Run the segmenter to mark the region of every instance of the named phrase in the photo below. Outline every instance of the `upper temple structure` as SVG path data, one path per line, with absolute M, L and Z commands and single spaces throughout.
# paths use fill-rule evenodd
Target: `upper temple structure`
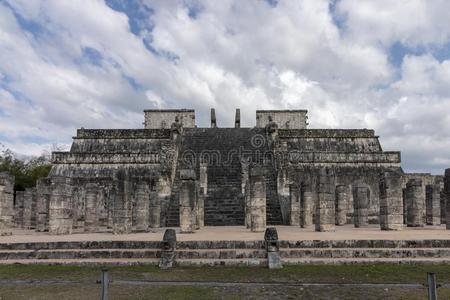
M 164 110 L 144 110 L 144 129 L 78 129 L 69 152 L 54 152 L 52 156 L 53 167 L 48 177 L 38 181 L 36 188 L 15 194 L 14 208 L 11 196 L 5 205 L 3 219 L 17 227 L 47 231 L 53 234 L 66 234 L 75 231 L 89 231 L 110 230 L 116 234 L 147 230 L 152 227 L 180 227 L 181 232 L 193 232 L 202 226 L 243 225 L 253 231 L 264 231 L 267 225 L 289 225 L 305 227 L 314 227 L 316 231 L 332 231 L 337 226 L 352 223 L 356 227 L 363 227 L 370 223 L 379 224 L 382 230 L 399 230 L 404 226 L 437 225 L 445 222 L 444 182 L 450 180 L 450 171 L 448 177 L 425 174 L 407 174 L 402 171 L 400 151 L 384 151 L 375 132 L 369 129 L 308 129 L 307 110 L 256 110 L 256 126 L 251 128 L 241 127 L 240 110 L 236 110 L 234 128 L 222 128 L 211 108 L 211 128 L 200 128 L 196 126 L 194 109 L 169 109 Z M 11 177 L 0 177 L 0 197 L 11 195 Z

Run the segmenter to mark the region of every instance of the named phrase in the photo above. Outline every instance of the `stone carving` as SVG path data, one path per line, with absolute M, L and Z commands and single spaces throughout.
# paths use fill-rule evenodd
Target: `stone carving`
M 407 226 L 412 227 L 424 227 L 424 221 L 423 217 L 424 213 L 424 203 L 425 197 L 423 189 L 422 180 L 420 179 L 411 179 L 407 182 L 406 189 L 406 194 L 407 216 Z
M 403 229 L 403 204 L 402 195 L 401 178 L 401 174 L 395 171 L 388 170 L 381 173 L 380 178 L 379 192 L 380 194 L 380 228 L 383 230 L 399 230 Z
M 282 264 L 281 259 L 279 252 L 279 244 L 277 231 L 275 227 L 270 227 L 266 229 L 264 237 L 266 250 L 267 252 L 268 265 L 269 269 L 277 269 L 282 268 Z
M 180 170 L 181 185 L 180 190 L 179 198 L 180 208 L 180 233 L 193 233 L 196 228 L 197 219 L 196 214 L 197 191 L 196 182 L 196 176 L 194 170 L 188 169 L 184 170 Z
M 159 268 L 164 269 L 168 269 L 172 267 L 175 260 L 176 248 L 176 233 L 174 229 L 166 229 L 165 234 L 164 232 L 163 240 L 161 244 L 161 255 L 159 264 Z
M 53 177 L 51 183 L 51 193 L 49 205 L 49 234 L 71 234 L 73 229 L 72 204 L 72 199 L 73 187 L 70 178 L 64 177 Z
M 354 227 L 363 227 L 368 226 L 368 211 L 370 195 L 370 191 L 367 186 L 361 181 L 356 181 L 353 185 L 352 194 L 353 192 L 354 210 Z
M 313 224 L 313 194 L 310 185 L 306 183 L 302 183 L 301 190 L 301 205 L 300 226 L 303 228 L 307 228 L 312 226 Z
M 250 169 L 250 206 L 251 216 L 250 227 L 251 231 L 256 232 L 263 232 L 266 228 L 266 185 L 263 167 L 257 166 L 252 166 Z
M 341 226 L 346 224 L 347 222 L 347 187 L 343 185 L 338 185 L 336 188 L 336 195 L 335 193 L 336 200 L 336 204 L 335 202 L 336 208 L 335 207 L 336 212 L 336 218 L 335 225 Z
M 7 173 L 3 172 L 0 175 L 0 235 L 8 235 L 12 234 L 12 229 L 14 226 L 14 177 Z
M 441 199 L 440 184 L 430 184 L 426 186 L 426 225 L 441 225 Z
M 444 187 L 444 192 L 446 207 L 446 229 L 450 229 L 450 168 L 449 168 L 445 170 Z
M 329 231 L 335 231 L 335 179 L 333 170 L 328 168 L 321 168 L 317 180 L 317 187 L 316 189 L 318 194 L 317 197 L 316 207 L 315 222 L 315 230 L 320 232 Z

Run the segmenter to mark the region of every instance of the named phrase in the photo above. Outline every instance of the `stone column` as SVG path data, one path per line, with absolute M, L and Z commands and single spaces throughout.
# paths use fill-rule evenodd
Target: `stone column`
M 424 194 L 423 187 L 421 179 L 410 179 L 406 185 L 406 192 L 407 214 L 407 227 L 420 227 L 424 226 L 423 217 L 424 207 L 423 202 Z
M 51 182 L 50 178 L 42 178 L 37 181 L 36 188 L 37 193 L 36 204 L 36 230 L 40 232 L 49 231 L 48 225 L 49 219 L 49 205 L 51 194 Z
M 85 220 L 84 227 L 85 231 L 90 232 L 98 232 L 100 226 L 99 203 L 99 188 L 98 184 L 94 183 L 87 183 L 85 187 Z
M 195 229 L 196 216 L 194 210 L 196 199 L 196 176 L 195 171 L 190 169 L 180 170 L 180 174 L 181 184 L 179 195 L 180 213 L 180 233 L 193 233 Z
M 300 189 L 298 185 L 296 184 L 291 184 L 289 188 L 290 188 L 290 225 L 295 226 L 300 226 Z
M 141 181 L 137 183 L 135 193 L 135 215 L 134 220 L 135 226 L 135 230 L 139 232 L 144 232 L 148 231 L 150 217 L 149 213 L 150 205 L 150 190 L 149 185 L 146 181 Z
M 317 188 L 316 188 L 318 195 L 316 206 L 315 223 L 315 230 L 320 232 L 333 231 L 335 230 L 335 179 L 333 170 L 328 168 L 322 168 L 319 172 L 317 183 Z
M 199 228 L 204 227 L 204 204 L 205 194 L 203 194 L 203 188 L 200 188 L 199 186 L 199 190 L 197 194 L 196 211 L 197 209 L 196 214 L 197 220 L 196 220 L 198 229 Z
M 24 192 L 23 205 L 23 228 L 26 229 L 31 229 L 31 223 L 32 205 L 32 197 L 33 199 L 32 191 L 30 188 L 26 188 Z
M 441 213 L 440 200 L 441 202 L 440 195 L 440 184 L 431 184 L 426 186 L 426 221 L 427 225 L 441 225 Z
M 335 225 L 341 226 L 346 224 L 347 222 L 347 187 L 344 185 L 339 185 L 336 187 L 335 200 L 335 204 L 336 214 Z
M 446 197 L 445 192 L 443 188 L 444 187 L 441 187 L 440 198 L 440 223 L 442 224 L 446 224 Z
M 0 175 L 0 235 L 11 235 L 14 224 L 14 177 L 8 173 L 2 172 Z
M 380 182 L 379 186 L 380 190 L 379 192 L 380 196 L 380 226 L 381 230 L 403 230 L 403 202 L 402 198 L 401 175 L 398 171 L 386 170 L 380 174 Z
M 301 205 L 300 222 L 300 226 L 303 228 L 307 228 L 312 226 L 313 224 L 313 194 L 311 189 L 311 185 L 310 185 L 306 183 L 302 183 L 301 190 Z
M 370 195 L 370 192 L 366 184 L 361 181 L 356 181 L 353 185 L 352 191 L 354 204 L 354 226 L 358 228 L 359 227 L 364 227 L 368 226 L 368 211 Z
M 161 212 L 168 212 L 171 196 L 171 190 L 170 179 L 165 176 L 160 176 L 156 184 L 156 193 L 151 195 L 150 218 L 150 226 L 153 228 L 157 228 L 161 226 L 161 224 L 166 224 L 167 222 L 166 218 L 168 213 L 163 213 L 161 216 Z
M 127 172 L 121 172 L 117 175 L 117 179 L 116 183 L 117 187 L 117 191 L 114 203 L 113 222 L 113 234 L 127 234 L 132 232 L 132 207 L 131 194 L 132 192 L 131 187 L 131 183 Z
M 66 177 L 53 177 L 51 180 L 51 193 L 49 207 L 49 234 L 71 234 L 73 228 L 72 205 L 71 199 L 72 197 L 72 188 L 70 179 Z
M 16 191 L 15 194 L 14 214 L 14 219 L 15 227 L 19 228 L 23 228 L 23 215 L 24 195 L 24 191 Z
M 445 170 L 444 187 L 444 191 L 446 207 L 446 229 L 450 229 L 450 168 L 449 168 Z
M 266 186 L 264 170 L 262 167 L 252 167 L 250 170 L 250 176 L 249 180 L 250 186 L 250 201 L 251 205 L 250 209 L 251 213 L 251 224 L 250 228 L 252 232 L 261 232 L 265 231 L 266 227 Z

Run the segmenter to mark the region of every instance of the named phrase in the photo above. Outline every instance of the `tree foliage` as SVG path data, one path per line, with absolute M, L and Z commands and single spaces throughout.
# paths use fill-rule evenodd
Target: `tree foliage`
M 38 157 L 34 157 L 30 159 L 20 159 L 15 156 L 13 152 L 7 149 L 0 153 L 0 172 L 8 172 L 15 177 L 15 190 L 24 190 L 25 188 L 32 187 L 36 185 L 36 181 L 40 178 L 47 177 L 49 173 L 51 168 L 51 164 L 48 157 L 42 155 Z

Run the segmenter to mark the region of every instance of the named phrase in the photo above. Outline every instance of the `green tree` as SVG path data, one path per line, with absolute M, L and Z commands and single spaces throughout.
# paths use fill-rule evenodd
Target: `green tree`
M 29 187 L 32 187 L 36 185 L 36 181 L 40 178 L 47 177 L 49 173 L 51 168 L 51 164 L 48 158 L 43 155 L 38 157 L 34 157 L 30 159 L 21 159 L 17 158 L 11 150 L 7 149 L 0 153 L 0 172 L 8 172 L 15 177 L 15 190 L 23 190 Z

